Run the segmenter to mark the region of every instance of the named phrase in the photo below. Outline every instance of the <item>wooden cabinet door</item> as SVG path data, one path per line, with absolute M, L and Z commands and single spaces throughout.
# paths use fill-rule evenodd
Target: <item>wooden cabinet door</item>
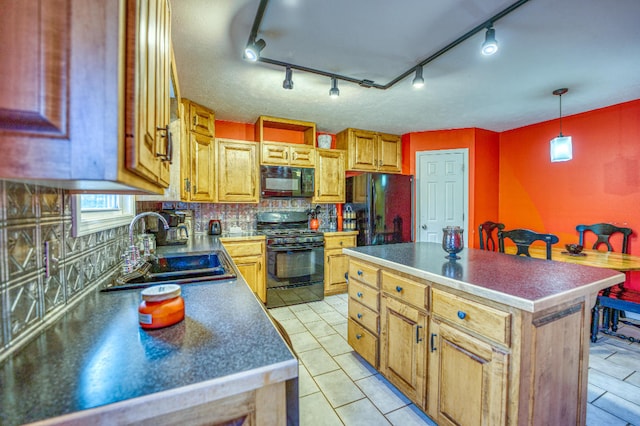
M 315 183 L 315 195 L 312 202 L 323 203 L 345 203 L 345 162 L 344 158 L 345 154 L 343 150 L 332 150 L 316 149 L 316 156 Z
M 324 292 L 325 296 L 335 294 L 347 292 L 347 285 L 345 275 L 348 270 L 348 257 L 342 254 L 342 249 L 325 250 L 325 264 L 324 268 L 325 274 L 325 283 Z
M 191 131 L 190 136 L 190 201 L 215 201 L 215 189 L 214 180 L 215 176 L 214 169 L 214 139 Z
M 305 167 L 313 167 L 315 163 L 315 150 L 312 146 L 306 145 L 294 145 L 289 147 L 290 149 L 290 163 L 292 166 Z
M 260 299 L 264 303 L 266 303 L 266 290 L 263 277 L 264 271 L 262 256 L 258 255 L 254 256 L 247 256 L 238 258 L 234 258 L 234 262 L 245 280 L 251 289 Z
M 127 59 L 127 80 L 135 82 L 127 88 L 127 97 L 135 99 L 134 110 L 127 114 L 125 121 L 126 133 L 126 165 L 128 169 L 150 181 L 168 187 L 168 174 L 163 171 L 161 176 L 161 168 L 166 168 L 158 154 L 163 156 L 167 151 L 167 132 L 161 130 L 168 125 L 168 110 L 169 94 L 166 86 L 169 76 L 167 66 L 170 58 L 169 45 L 169 28 L 166 20 L 169 13 L 169 8 L 166 0 L 140 0 L 127 2 L 128 13 L 128 26 L 134 25 L 136 32 L 127 32 L 128 41 L 136 48 L 128 50 Z M 129 18 L 135 17 L 135 21 Z
M 71 1 L 30 0 L 18 2 L 3 2 L 3 10 L 0 14 L 0 23 L 3 33 L 1 49 L 2 59 L 2 77 L 0 81 L 0 129 L 2 136 L 3 155 L 0 159 L 0 178 L 12 178 L 69 179 L 72 173 L 70 161 L 72 148 L 73 122 L 71 122 L 73 105 L 68 97 L 73 96 L 72 84 L 77 76 L 73 74 L 71 56 Z M 95 109 L 91 108 L 86 112 L 90 114 Z
M 189 102 L 189 120 L 188 122 L 189 130 L 196 133 L 213 138 L 215 137 L 215 118 L 213 111 L 203 106 L 197 104 L 193 102 Z
M 349 149 L 348 168 L 353 169 L 367 171 L 377 171 L 377 156 L 378 154 L 377 143 L 378 145 L 376 132 L 372 132 L 360 130 L 354 130 L 349 136 Z
M 288 145 L 284 144 L 277 143 L 261 142 L 261 164 L 272 165 L 289 165 L 289 149 Z
M 378 170 L 382 172 L 401 173 L 402 169 L 401 137 L 397 135 L 379 133 L 378 138 Z
M 427 371 L 426 338 L 427 332 L 426 325 L 426 315 L 418 310 L 384 294 L 381 299 L 380 362 L 380 370 L 385 377 L 397 387 L 421 409 L 425 409 L 426 383 Z
M 445 324 L 431 321 L 431 335 L 430 362 L 428 414 L 440 425 L 502 425 L 506 423 L 507 379 L 509 358 L 507 354 L 485 342 Z
M 218 168 L 218 202 L 237 202 L 256 203 L 259 201 L 258 184 L 258 169 L 257 154 L 258 144 L 253 142 L 234 141 L 228 140 L 218 139 L 218 160 L 217 164 Z

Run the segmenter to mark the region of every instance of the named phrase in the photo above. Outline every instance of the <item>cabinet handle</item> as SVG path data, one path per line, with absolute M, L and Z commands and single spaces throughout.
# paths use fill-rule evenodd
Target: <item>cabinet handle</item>
M 297 152 L 295 152 L 292 154 L 292 158 L 293 160 L 297 160 L 298 157 Z
M 197 116 L 194 115 L 192 118 L 192 121 L 194 128 L 197 124 Z
M 432 352 L 436 351 L 435 340 L 435 339 L 437 336 L 437 334 L 433 333 L 432 332 L 430 339 L 430 344 L 431 348 L 430 351 Z
M 363 315 L 361 313 L 357 313 L 357 318 L 360 319 L 361 319 Z
M 468 315 L 463 311 L 458 311 L 457 314 L 458 318 L 462 319 L 466 319 L 464 318 Z
M 190 180 L 189 178 L 185 178 L 184 180 L 185 186 L 185 192 L 190 192 Z
M 360 340 L 359 339 L 363 336 L 360 334 L 356 334 L 356 339 Z
M 340 243 L 341 247 L 343 244 L 343 242 L 341 240 Z
M 357 297 L 362 298 L 363 295 L 362 292 L 357 292 Z
M 345 277 L 345 281 L 348 283 L 349 282 L 348 273 L 349 272 L 345 272 L 344 277 Z
M 357 273 L 358 276 L 362 276 L 363 275 L 363 271 L 362 270 L 358 270 Z
M 167 161 L 171 164 L 172 150 L 171 134 L 169 130 L 169 124 L 165 127 L 157 127 L 157 131 L 160 133 L 160 137 L 165 138 L 165 153 L 157 152 L 155 154 L 156 157 L 161 158 L 161 161 Z
M 288 159 L 289 155 L 288 157 L 288 152 L 286 151 L 284 151 L 284 155 L 285 159 Z
M 419 325 L 417 325 L 416 328 L 416 344 L 420 343 L 423 339 L 419 337 L 420 335 L 420 329 L 423 327 Z
M 396 286 L 396 288 L 395 288 L 398 293 L 402 292 L 403 288 L 400 286 Z

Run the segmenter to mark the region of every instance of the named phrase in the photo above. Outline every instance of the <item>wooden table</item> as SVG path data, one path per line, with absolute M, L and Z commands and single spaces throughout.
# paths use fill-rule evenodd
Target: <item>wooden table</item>
M 584 256 L 573 256 L 568 254 L 564 248 L 558 247 L 552 247 L 552 260 L 562 262 L 594 267 L 614 269 L 621 272 L 634 271 L 640 270 L 640 256 L 636 256 L 617 252 L 611 252 L 595 250 L 583 250 Z M 546 250 L 545 246 L 539 246 L 535 245 L 528 248 L 532 258 L 546 259 Z M 516 254 L 516 246 L 507 246 L 504 253 L 511 254 Z

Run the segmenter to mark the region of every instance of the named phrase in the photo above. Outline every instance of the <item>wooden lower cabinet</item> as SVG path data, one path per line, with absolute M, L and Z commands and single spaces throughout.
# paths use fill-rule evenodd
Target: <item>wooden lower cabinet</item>
M 381 298 L 380 355 L 380 370 L 384 376 L 414 402 L 419 407 L 425 411 L 427 365 L 426 347 L 427 325 L 427 319 L 426 314 L 405 303 L 383 294 Z
M 223 245 L 231 257 L 239 271 L 251 289 L 263 303 L 266 303 L 266 247 L 264 237 L 257 237 L 254 239 L 243 237 L 237 238 L 229 237 L 225 237 L 220 239 Z
M 353 232 L 345 233 L 339 233 L 325 233 L 324 266 L 324 296 L 347 292 L 347 284 L 346 275 L 348 271 L 348 257 L 342 253 L 342 248 L 356 247 L 356 237 L 357 233 Z
M 509 359 L 508 352 L 443 323 L 432 321 L 430 330 L 431 350 L 429 362 L 429 389 L 436 393 L 430 396 L 428 411 L 432 418 L 440 425 L 506 425 L 506 409 L 508 382 L 507 376 Z

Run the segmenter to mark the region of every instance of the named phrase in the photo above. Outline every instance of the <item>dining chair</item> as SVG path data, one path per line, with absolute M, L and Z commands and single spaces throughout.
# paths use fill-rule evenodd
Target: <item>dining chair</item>
M 499 231 L 503 230 L 505 226 L 504 224 L 490 221 L 486 221 L 479 226 L 478 231 L 479 229 L 480 249 L 485 250 L 496 251 L 497 247 L 496 240 L 495 242 L 493 232 L 496 228 Z
M 628 239 L 632 232 L 632 228 L 620 227 L 606 223 L 599 223 L 591 225 L 586 225 L 580 224 L 575 227 L 579 234 L 579 244 L 584 246 L 586 232 L 591 232 L 596 235 L 597 239 L 591 248 L 596 249 L 602 244 L 606 245 L 608 251 L 615 251 L 610 241 L 611 236 L 618 233 L 622 233 L 622 242 L 620 252 L 625 254 L 628 253 Z
M 598 223 L 591 225 L 580 224 L 575 227 L 579 234 L 579 244 L 584 246 L 585 240 L 585 234 L 588 232 L 595 234 L 596 240 L 591 248 L 596 249 L 603 244 L 607 247 L 607 251 L 615 251 L 610 240 L 613 235 L 618 234 L 622 234 L 622 241 L 620 247 L 620 253 L 628 253 L 628 241 L 629 237 L 633 232 L 631 228 L 624 227 L 620 227 L 607 223 Z M 614 332 L 617 331 L 620 316 L 625 317 L 625 311 L 619 309 L 621 305 L 618 301 L 619 297 L 610 297 L 611 288 L 599 291 L 595 306 L 592 311 L 592 325 L 591 327 L 592 341 L 595 341 L 597 337 L 599 318 L 599 308 L 603 307 L 602 318 L 602 323 L 607 328 L 611 328 Z M 623 287 L 624 283 L 618 286 Z
M 507 231 L 500 230 L 498 233 L 499 251 L 504 254 L 504 239 L 507 238 L 511 239 L 516 245 L 517 249 L 516 255 L 523 255 L 531 257 L 528 249 L 531 244 L 536 241 L 543 241 L 546 245 L 546 259 L 551 261 L 551 245 L 558 243 L 559 239 L 556 235 L 550 234 L 538 233 L 534 231 L 526 229 L 515 229 Z

